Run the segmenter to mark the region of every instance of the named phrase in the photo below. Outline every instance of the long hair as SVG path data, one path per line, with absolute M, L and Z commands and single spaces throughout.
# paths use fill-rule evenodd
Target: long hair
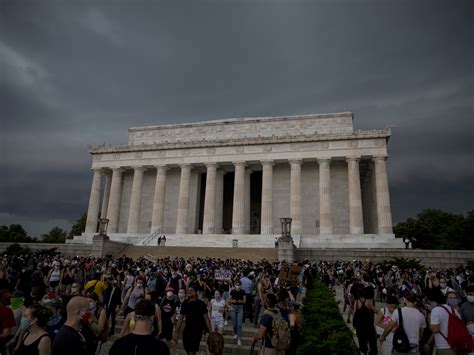
M 216 332 L 212 332 L 208 337 L 207 341 L 208 349 L 209 353 L 215 355 L 222 355 L 224 347 L 224 338 L 222 334 Z

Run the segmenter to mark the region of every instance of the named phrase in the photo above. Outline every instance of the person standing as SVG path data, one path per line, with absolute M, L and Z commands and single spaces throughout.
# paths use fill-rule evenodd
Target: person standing
M 52 355 L 82 355 L 86 353 L 86 341 L 84 337 L 80 332 L 83 320 L 87 320 L 90 316 L 88 300 L 84 297 L 80 296 L 75 296 L 68 302 L 66 310 L 67 312 L 67 319 L 64 325 L 59 330 L 54 340 L 52 351 Z
M 396 310 L 398 306 L 398 299 L 394 296 L 387 296 L 387 304 L 378 311 L 376 315 L 374 323 L 376 328 L 377 333 L 379 336 L 382 335 L 384 330 L 392 320 L 392 315 Z M 392 352 L 393 330 L 388 334 L 385 342 L 382 345 L 382 355 L 390 355 Z
M 160 332 L 159 339 L 165 339 L 168 343 L 172 340 L 173 336 L 173 320 L 176 310 L 176 303 L 175 296 L 171 287 L 166 288 L 166 295 L 161 300 L 158 308 L 157 309 L 157 313 Z
M 239 280 L 235 284 L 235 288 L 231 291 L 229 300 L 228 301 L 232 306 L 232 316 L 234 336 L 233 339 L 237 339 L 237 345 L 241 345 L 242 328 L 244 312 L 244 306 L 246 303 L 246 294 L 241 288 L 241 284 Z
M 220 293 L 217 289 L 214 293 L 214 296 L 209 303 L 210 308 L 212 331 L 217 332 L 220 334 L 223 334 L 224 320 L 223 316 L 225 308 L 225 301 L 221 297 Z
M 401 308 L 401 310 L 403 321 L 403 328 L 406 334 L 412 349 L 410 353 L 420 354 L 419 345 L 420 338 L 426 325 L 426 321 L 424 315 L 416 308 L 415 304 L 416 298 L 414 294 L 410 292 L 405 295 L 405 306 Z M 399 326 L 399 318 L 398 311 L 395 311 L 392 316 L 392 321 L 388 324 L 380 338 L 379 341 L 383 344 L 389 334 L 395 326 Z
M 205 303 L 197 298 L 197 294 L 195 289 L 189 286 L 188 291 L 188 301 L 184 302 L 181 308 L 180 313 L 174 335 L 173 340 L 176 344 L 179 339 L 180 330 L 184 322 L 183 339 L 183 345 L 186 352 L 190 355 L 195 355 L 199 350 L 200 343 L 203 333 L 206 328 L 210 333 L 211 326 L 207 307 Z
M 254 277 L 248 271 L 240 280 L 242 287 L 242 288 L 246 295 L 246 300 L 244 308 L 244 314 L 243 323 L 245 323 L 246 316 L 250 321 L 252 324 L 254 319 L 253 316 L 253 305 L 254 301 L 253 292 L 254 284 L 250 277 Z
M 170 353 L 166 344 L 152 336 L 151 333 L 155 312 L 155 308 L 151 300 L 141 299 L 135 304 L 134 319 L 135 325 L 133 330 L 127 335 L 115 341 L 109 351 L 109 355 L 153 355 L 157 354 L 162 355 L 169 355 Z
M 437 349 L 437 354 L 442 355 L 456 355 L 457 353 L 448 343 L 446 338 L 448 337 L 449 329 L 448 322 L 449 324 L 449 313 L 454 313 L 457 318 L 462 319 L 456 308 L 459 303 L 458 295 L 453 291 L 448 291 L 445 301 L 439 299 L 439 306 L 432 308 L 430 319 L 430 327 L 434 335 L 435 342 Z
M 0 289 L 0 354 L 4 354 L 6 344 L 10 339 L 11 330 L 16 324 L 13 312 L 11 308 L 6 306 L 10 304 L 11 294 L 8 289 Z
M 117 312 L 121 304 L 121 290 L 119 286 L 118 281 L 111 278 L 107 278 L 106 282 L 108 286 L 103 293 L 103 304 L 106 311 L 107 320 L 111 319 L 110 335 L 114 335 L 115 331 L 116 322 L 116 318 Z
M 49 313 L 46 307 L 37 304 L 29 307 L 25 312 L 24 316 L 21 320 L 21 329 L 25 332 L 23 338 L 17 346 L 15 353 L 17 355 L 51 355 L 51 339 L 44 328 L 49 318 Z

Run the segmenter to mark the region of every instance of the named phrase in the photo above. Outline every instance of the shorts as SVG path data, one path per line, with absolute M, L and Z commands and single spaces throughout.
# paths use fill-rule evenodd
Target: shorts
M 50 287 L 53 288 L 57 287 L 59 285 L 59 281 L 50 281 L 49 284 Z
M 213 314 L 215 313 L 211 314 L 211 318 L 213 325 L 213 327 L 222 328 L 224 327 L 224 321 L 223 314 L 221 313 Z
M 202 336 L 203 331 L 201 330 L 192 330 L 184 329 L 183 334 L 183 346 L 185 350 L 187 353 L 192 352 L 199 352 L 200 344 Z

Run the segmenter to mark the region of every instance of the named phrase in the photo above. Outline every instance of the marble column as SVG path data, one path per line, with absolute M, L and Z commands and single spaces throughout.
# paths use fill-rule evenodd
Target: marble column
M 101 213 L 100 214 L 101 218 L 106 218 L 107 214 L 107 210 L 109 201 L 111 182 L 111 176 L 110 172 L 104 172 L 103 175 L 105 179 L 104 193 L 102 203 Z
M 244 233 L 246 234 L 250 234 L 251 232 L 251 218 L 250 214 L 251 194 L 251 176 L 252 170 L 248 168 L 247 168 L 245 172 L 245 187 L 244 189 L 245 193 L 244 202 Z
M 261 234 L 273 234 L 273 181 L 273 167 L 274 163 L 271 159 L 266 161 L 262 161 L 263 172 L 262 173 L 262 187 L 261 210 Z
M 361 187 L 360 180 L 359 165 L 360 157 L 347 157 L 348 169 L 348 176 L 349 198 L 349 208 L 350 234 L 364 234 L 363 219 L 362 201 L 361 194 Z
M 157 173 L 156 177 L 152 217 L 151 233 L 164 233 L 164 221 L 165 199 L 166 178 L 167 172 L 167 166 L 156 166 Z
M 386 166 L 386 162 L 387 156 L 374 156 L 375 173 L 376 189 L 377 214 L 378 222 L 378 234 L 393 234 L 389 189 L 387 173 Z
M 302 212 L 301 207 L 302 203 L 301 198 L 301 170 L 302 160 L 291 160 L 289 162 L 291 166 L 290 198 L 290 217 L 292 218 L 291 235 L 302 235 Z
M 215 229 L 217 234 L 221 234 L 223 231 L 223 207 L 224 201 L 223 197 L 224 181 L 224 174 L 225 174 L 223 170 L 218 170 L 216 176 L 216 217 Z
M 331 159 L 318 159 L 319 169 L 319 184 L 320 206 L 320 235 L 333 234 L 332 208 L 331 203 L 331 191 L 330 168 Z
M 245 193 L 245 169 L 246 165 L 245 162 L 234 162 L 235 170 L 234 194 L 233 201 L 232 231 L 232 234 L 244 234 L 244 221 Z
M 123 168 L 112 168 L 112 177 L 110 194 L 108 207 L 107 210 L 107 218 L 109 219 L 108 228 L 108 233 L 117 233 L 121 199 L 122 189 L 122 178 Z
M 88 234 L 94 234 L 97 232 L 98 214 L 99 214 L 101 186 L 102 172 L 98 169 L 94 169 L 94 171 L 91 190 L 89 204 L 87 214 L 85 233 Z
M 187 164 L 181 166 L 181 172 L 179 192 L 177 217 L 176 232 L 178 234 L 184 234 L 188 233 L 188 224 L 189 206 L 190 184 L 191 169 L 191 165 Z
M 137 234 L 139 229 L 139 222 L 141 202 L 142 197 L 143 177 L 145 168 L 141 167 L 134 167 L 134 174 L 132 186 L 132 190 L 130 202 L 129 215 L 127 231 L 128 234 Z
M 214 234 L 216 231 L 215 225 L 216 219 L 216 183 L 217 163 L 210 163 L 206 165 L 207 169 L 206 180 L 205 196 L 204 203 L 203 228 L 203 234 Z

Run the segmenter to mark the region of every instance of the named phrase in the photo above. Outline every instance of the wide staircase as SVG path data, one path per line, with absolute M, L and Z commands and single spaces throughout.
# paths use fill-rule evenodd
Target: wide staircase
M 234 258 L 237 259 L 243 259 L 257 261 L 265 258 L 272 261 L 278 259 L 278 251 L 274 248 L 231 248 L 195 247 L 149 246 L 141 246 L 131 245 L 124 249 L 120 254 L 125 255 L 129 257 L 136 258 L 142 257 L 146 255 L 156 257 L 154 258 L 175 257 L 184 257 L 182 258 L 198 257 L 202 258 L 209 257 L 224 259 Z
M 227 325 L 224 328 L 224 354 L 242 355 L 246 355 L 250 354 L 251 346 L 253 341 L 253 337 L 258 329 L 253 326 L 248 319 L 243 326 L 243 332 L 241 340 L 242 345 L 237 345 L 237 340 L 233 340 L 232 322 L 229 320 Z M 103 355 L 107 355 L 113 343 L 118 337 L 122 328 L 124 319 L 120 317 L 117 317 L 115 335 L 111 336 L 107 342 L 103 345 L 100 354 Z M 206 345 L 207 334 L 202 336 L 200 347 L 200 351 L 196 354 L 201 355 L 207 355 L 207 343 Z M 177 346 L 176 355 L 186 355 L 182 342 L 182 339 L 180 339 Z M 260 348 L 256 343 L 255 349 L 255 353 L 259 352 Z

